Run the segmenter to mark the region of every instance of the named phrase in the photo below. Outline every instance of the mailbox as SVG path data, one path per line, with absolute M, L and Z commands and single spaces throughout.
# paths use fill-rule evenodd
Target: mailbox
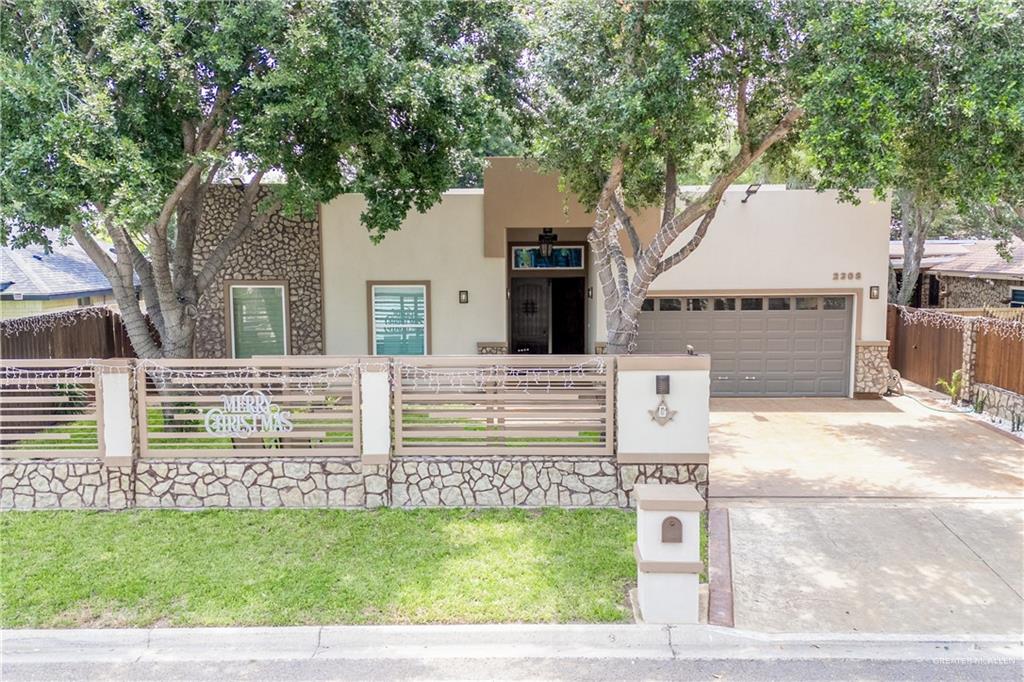
M 700 513 L 707 504 L 692 485 L 671 485 L 639 484 L 634 489 L 637 506 L 637 543 L 635 550 L 638 571 L 637 592 L 640 612 L 644 621 L 652 623 L 699 623 L 699 576 L 704 567 L 700 557 Z
M 673 516 L 668 516 L 662 522 L 662 534 L 661 541 L 664 543 L 682 543 L 682 525 L 679 519 Z

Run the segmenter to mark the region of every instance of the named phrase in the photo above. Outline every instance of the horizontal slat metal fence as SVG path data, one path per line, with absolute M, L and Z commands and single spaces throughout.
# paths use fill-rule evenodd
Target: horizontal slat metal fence
M 395 357 L 393 364 L 395 455 L 566 455 L 611 454 L 613 450 L 614 358 L 601 356 L 479 356 L 457 357 Z
M 140 456 L 144 458 L 237 457 L 269 455 L 280 456 L 352 455 L 359 450 L 359 421 L 356 414 L 359 404 L 358 359 L 289 356 L 276 358 L 139 361 L 136 375 L 139 404 Z
M 104 367 L 87 360 L 4 360 L 0 368 L 0 445 L 5 459 L 26 458 L 96 458 L 102 455 L 102 418 L 99 408 L 100 385 L 99 376 Z

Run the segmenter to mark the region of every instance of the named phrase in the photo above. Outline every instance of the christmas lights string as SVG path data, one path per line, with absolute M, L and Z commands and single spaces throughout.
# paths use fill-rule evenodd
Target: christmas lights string
M 513 391 L 525 393 L 537 392 L 550 393 L 553 388 L 575 388 L 576 383 L 605 374 L 606 362 L 598 357 L 566 366 L 554 367 L 536 367 L 496 364 L 486 367 L 425 367 L 417 364 L 407 363 L 396 357 L 393 381 L 402 380 L 402 387 L 417 390 L 432 390 L 437 393 L 450 390 L 463 393 L 467 388 L 476 391 L 490 390 Z
M 135 371 L 143 371 L 156 386 L 166 389 L 172 387 L 176 390 L 190 388 L 200 395 L 211 392 L 222 393 L 232 383 L 276 382 L 309 395 L 315 391 L 327 389 L 347 381 L 353 381 L 359 368 L 365 371 L 382 371 L 388 368 L 387 361 L 355 361 L 324 368 L 283 368 L 254 366 L 234 367 L 185 368 L 167 366 L 159 360 L 139 360 Z M 215 381 L 195 381 L 199 379 Z
M 0 321 L 0 331 L 4 337 L 8 337 L 28 333 L 35 335 L 43 331 L 49 331 L 59 326 L 72 326 L 84 319 L 92 317 L 104 317 L 111 314 L 111 310 L 104 306 L 89 306 L 80 308 Z
M 1020 340 L 1024 341 L 1024 322 L 984 316 L 971 317 L 944 312 L 940 310 L 911 308 L 906 306 L 897 306 L 901 320 L 907 324 L 920 324 L 937 328 L 944 328 L 962 331 L 973 325 L 975 329 L 986 334 L 991 334 L 1003 339 Z

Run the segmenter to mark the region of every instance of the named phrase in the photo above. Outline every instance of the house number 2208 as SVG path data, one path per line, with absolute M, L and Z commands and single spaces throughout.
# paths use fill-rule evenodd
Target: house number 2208
M 861 272 L 833 272 L 833 280 L 861 280 Z

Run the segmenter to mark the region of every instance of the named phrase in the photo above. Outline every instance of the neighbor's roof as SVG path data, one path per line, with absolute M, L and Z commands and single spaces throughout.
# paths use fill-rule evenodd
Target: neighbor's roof
M 1012 252 L 1010 261 L 1005 260 L 996 249 L 998 242 L 993 240 L 979 241 L 972 246 L 967 253 L 951 258 L 931 267 L 931 272 L 954 274 L 981 275 L 1011 277 L 1024 277 L 1024 241 L 1015 237 L 1010 242 L 1009 247 Z
M 942 239 L 926 241 L 920 269 L 937 273 L 958 274 L 969 276 L 980 275 L 1011 277 L 1024 277 L 1024 242 L 1014 237 L 1008 247 L 1012 250 L 1012 260 L 1008 262 L 1002 258 L 996 248 L 999 242 L 995 240 L 952 240 Z M 890 246 L 890 259 L 893 266 L 898 269 L 903 265 L 903 246 L 901 241 L 891 241 Z
M 54 231 L 51 235 L 52 251 L 48 254 L 42 246 L 33 245 L 20 249 L 0 245 L 0 294 L 6 299 L 12 299 L 17 295 L 26 300 L 54 299 L 111 293 L 111 286 L 106 278 L 74 240 L 63 246 Z

